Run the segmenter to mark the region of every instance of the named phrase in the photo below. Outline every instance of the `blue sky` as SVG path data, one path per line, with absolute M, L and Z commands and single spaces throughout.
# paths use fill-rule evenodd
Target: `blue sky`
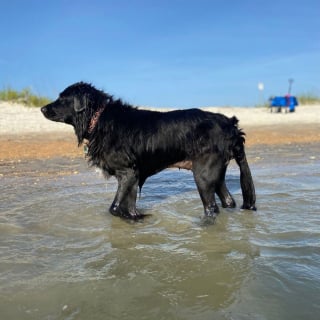
M 96 87 L 136 105 L 179 108 L 222 105 L 244 106 L 257 104 L 262 100 L 257 84 L 262 81 L 265 87 L 263 95 L 266 100 L 270 95 L 284 95 L 288 91 L 288 78 L 294 78 L 292 94 L 309 93 L 320 95 L 320 0 L 314 0 L 159 0 L 141 0 L 39 1 L 31 0 L 25 1 L 10 0 L 1 2 L 0 21 L 1 38 L 0 45 L 0 88 L 8 86 L 18 89 L 28 87 L 37 93 L 54 98 L 68 85 L 81 80 L 92 83 Z

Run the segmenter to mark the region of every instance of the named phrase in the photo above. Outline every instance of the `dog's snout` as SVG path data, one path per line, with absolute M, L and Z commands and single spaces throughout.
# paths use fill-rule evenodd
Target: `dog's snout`
M 45 118 L 46 118 L 53 121 L 59 122 L 63 122 L 68 123 L 64 120 L 68 117 L 61 112 L 61 111 L 59 112 L 53 103 L 52 103 L 42 107 L 40 109 Z
M 55 117 L 55 114 L 50 106 L 47 105 L 41 108 L 41 110 L 42 114 L 47 118 L 51 119 L 54 115 Z
M 47 110 L 47 107 L 45 106 L 41 108 L 41 112 L 44 114 L 46 114 Z

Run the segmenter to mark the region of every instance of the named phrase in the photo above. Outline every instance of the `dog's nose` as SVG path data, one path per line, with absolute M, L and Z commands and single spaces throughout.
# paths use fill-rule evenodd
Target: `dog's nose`
M 41 111 L 44 115 L 47 111 L 47 108 L 46 107 L 42 107 L 41 110 Z

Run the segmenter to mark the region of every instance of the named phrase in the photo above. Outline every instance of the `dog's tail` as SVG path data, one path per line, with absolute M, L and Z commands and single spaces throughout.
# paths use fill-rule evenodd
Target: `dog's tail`
M 245 134 L 242 130 L 238 128 L 238 120 L 236 117 L 232 117 L 231 120 L 233 124 L 236 131 L 233 149 L 233 153 L 235 160 L 238 165 L 240 169 L 240 183 L 242 191 L 243 199 L 243 204 L 241 208 L 243 209 L 256 210 L 255 204 L 256 200 L 255 189 L 251 173 L 246 157 L 244 145 L 245 141 Z

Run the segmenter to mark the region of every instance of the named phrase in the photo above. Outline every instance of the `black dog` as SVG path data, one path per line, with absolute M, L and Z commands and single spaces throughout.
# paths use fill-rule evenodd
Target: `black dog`
M 233 208 L 236 204 L 225 184 L 225 176 L 227 167 L 231 159 L 235 159 L 240 168 L 240 180 L 243 197 L 243 209 L 255 210 L 255 191 L 244 148 L 244 134 L 238 127 L 238 121 L 236 117 L 228 118 L 224 115 L 207 112 L 195 109 L 160 112 L 140 110 L 122 102 L 88 84 L 81 82 L 70 86 L 62 92 L 57 100 L 41 109 L 45 117 L 53 121 L 63 122 L 73 126 L 80 145 L 84 140 L 88 140 L 88 155 L 91 163 L 101 169 L 106 176 L 115 176 L 118 181 L 118 190 L 109 211 L 114 215 L 132 219 L 138 219 L 144 216 L 136 210 L 137 187 L 141 188 L 148 177 L 155 174 L 168 167 L 174 167 L 192 170 L 194 177 L 204 208 L 205 215 L 214 218 L 219 211 L 215 198 L 215 192 L 219 197 L 223 207 Z

